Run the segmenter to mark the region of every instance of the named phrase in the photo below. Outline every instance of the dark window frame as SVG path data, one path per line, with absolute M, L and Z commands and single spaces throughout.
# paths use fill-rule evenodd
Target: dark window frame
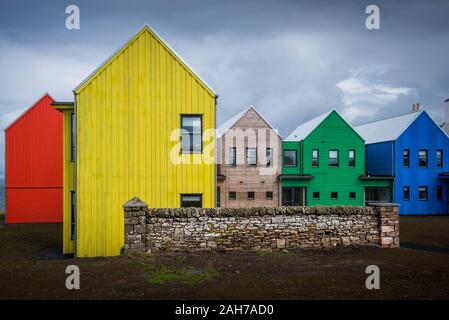
M 437 201 L 443 201 L 443 187 L 441 185 L 437 185 L 436 190 L 436 197 Z
M 183 207 L 185 208 L 187 206 L 183 206 L 183 197 L 186 196 L 199 196 L 200 198 L 199 203 L 200 201 L 200 206 L 196 207 L 199 208 L 203 208 L 203 194 L 197 193 L 184 193 L 180 194 L 180 207 L 183 208 Z
M 255 192 L 253 191 L 248 191 L 247 194 L 247 200 L 255 200 Z M 253 195 L 253 197 L 250 197 L 251 192 Z
M 237 165 L 237 148 L 235 147 L 230 147 L 228 157 L 229 155 L 228 163 L 229 161 L 228 165 L 231 167 L 236 167 Z M 233 152 L 233 162 L 231 162 L 231 149 Z
M 312 199 L 315 200 L 320 200 L 320 192 L 312 192 Z
M 268 200 L 273 200 L 274 193 L 272 192 L 274 191 L 266 191 L 265 196 L 267 201 Z
M 237 200 L 237 192 L 235 191 L 229 191 L 228 194 L 228 199 L 233 201 L 236 200 Z M 233 196 L 230 195 L 232 194 Z
M 331 192 L 331 200 L 338 200 L 338 192 Z M 335 198 L 334 196 L 335 193 Z
M 297 162 L 298 154 L 298 150 L 296 149 L 284 149 L 283 152 L 283 163 L 284 167 L 297 167 L 298 165 L 298 160 Z M 294 160 L 294 164 L 290 165 L 286 165 L 285 162 L 285 156 L 286 152 L 290 152 L 290 151 L 294 152 L 295 156 Z
M 406 201 L 410 201 L 410 187 L 408 186 L 403 186 L 403 200 Z
M 436 153 L 436 160 L 437 168 L 442 168 L 443 166 L 443 151 L 442 149 L 438 149 Z M 439 156 L 440 154 L 440 158 L 439 160 Z
M 334 168 L 338 168 L 339 166 L 339 159 L 340 159 L 339 154 L 339 152 L 340 154 L 339 149 L 329 149 L 328 154 L 328 166 Z M 333 151 L 337 152 L 337 158 L 331 158 L 330 155 L 332 151 L 333 153 Z M 336 165 L 331 165 L 331 159 L 335 159 L 337 160 Z
M 428 149 L 419 149 L 418 154 L 418 162 L 419 168 L 428 168 Z M 422 152 L 425 152 L 426 158 L 425 157 L 426 161 L 425 166 L 422 166 L 421 163 L 421 157 L 420 153 Z
M 418 189 L 418 200 L 421 201 L 428 201 L 428 187 L 426 186 L 419 186 Z M 425 191 L 425 196 L 426 196 L 425 198 L 421 198 L 421 189 L 424 189 Z
M 356 150 L 354 149 L 349 149 L 348 152 L 348 167 L 355 168 L 356 166 Z M 352 151 L 353 153 L 353 158 L 350 157 Z M 353 164 L 350 163 L 353 162 Z
M 180 126 L 181 130 L 180 139 L 181 144 L 180 145 L 182 154 L 202 154 L 203 152 L 203 114 L 181 114 L 180 121 Z M 199 117 L 200 119 L 200 139 L 201 143 L 200 150 L 194 150 L 193 138 L 190 138 L 191 142 L 189 146 L 191 150 L 183 150 L 182 139 L 184 131 L 188 131 L 183 128 L 183 119 L 186 118 L 197 118 Z M 190 133 L 189 131 L 189 137 L 193 136 L 195 134 L 194 132 Z
M 312 164 L 311 162 L 312 167 L 317 168 L 319 167 L 319 149 L 312 149 Z M 314 154 L 315 150 L 317 154 L 317 156 L 315 159 Z
M 257 147 L 247 147 L 246 150 L 245 158 L 245 162 L 247 167 L 257 167 Z M 254 149 L 255 151 L 255 164 L 249 164 L 248 159 L 249 159 L 248 155 L 248 151 L 251 149 Z
M 349 192 L 349 200 L 355 200 L 357 199 L 357 195 L 356 192 Z
M 410 166 L 410 149 L 403 149 L 403 167 L 405 168 L 409 168 Z
M 266 163 L 267 161 L 266 166 L 268 167 L 272 167 L 273 165 L 273 158 L 274 160 L 273 153 L 273 148 L 269 147 L 267 147 L 266 150 Z M 270 152 L 270 156 L 269 154 Z

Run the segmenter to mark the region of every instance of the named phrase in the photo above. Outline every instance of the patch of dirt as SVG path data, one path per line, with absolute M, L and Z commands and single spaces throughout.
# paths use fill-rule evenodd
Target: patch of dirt
M 281 252 L 208 253 L 149 256 L 142 255 L 107 258 L 77 259 L 63 256 L 58 251 L 62 241 L 61 224 L 8 225 L 0 229 L 0 299 L 220 299 L 447 299 L 449 295 L 449 217 L 401 217 L 401 240 L 404 245 L 398 249 L 362 248 L 347 248 L 328 250 L 312 250 Z M 65 285 L 65 268 L 73 263 L 80 268 L 81 290 L 66 290 Z M 381 290 L 369 290 L 365 289 L 366 267 L 373 264 L 380 267 Z

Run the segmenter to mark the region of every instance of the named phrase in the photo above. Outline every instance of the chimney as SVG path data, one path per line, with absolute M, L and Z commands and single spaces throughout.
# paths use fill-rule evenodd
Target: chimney
M 416 103 L 412 105 L 412 112 L 418 112 L 420 109 L 420 103 Z

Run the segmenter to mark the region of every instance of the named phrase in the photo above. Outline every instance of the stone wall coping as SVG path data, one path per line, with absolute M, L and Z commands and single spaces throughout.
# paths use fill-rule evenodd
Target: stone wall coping
M 172 218 L 179 217 L 239 217 L 264 216 L 281 216 L 304 215 L 311 215 L 328 216 L 335 215 L 339 216 L 362 215 L 375 215 L 376 211 L 372 208 L 363 206 L 312 206 L 300 207 L 284 207 L 270 208 L 264 207 L 242 208 L 175 208 L 151 208 L 147 209 L 147 217 L 159 217 L 163 218 L 172 217 Z
M 126 202 L 123 206 L 125 209 L 128 208 L 148 208 L 149 205 L 143 201 L 139 198 L 137 197 L 133 197 L 133 198 Z
M 395 203 L 388 203 L 376 202 L 370 203 L 369 201 L 368 206 L 379 207 L 399 207 L 400 205 L 401 204 Z

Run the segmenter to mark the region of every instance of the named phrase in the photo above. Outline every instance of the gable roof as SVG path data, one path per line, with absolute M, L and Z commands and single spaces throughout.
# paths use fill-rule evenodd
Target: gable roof
M 124 51 L 137 39 L 145 32 L 149 32 L 174 58 L 179 61 L 181 65 L 185 68 L 187 72 L 193 76 L 203 87 L 211 96 L 218 97 L 215 91 L 194 71 L 176 51 L 172 49 L 168 43 L 151 28 L 147 25 L 144 25 L 136 34 L 110 56 L 91 73 L 73 90 L 75 94 L 80 92 L 98 75 L 117 57 Z
M 301 141 L 308 137 L 327 117 L 331 114 L 335 113 L 362 139 L 363 139 L 358 132 L 357 133 L 354 129 L 338 111 L 334 109 L 329 111 L 300 125 L 294 130 L 290 134 L 284 141 Z
M 412 124 L 414 120 L 420 116 L 425 111 L 424 110 L 416 112 L 409 113 L 384 119 L 371 122 L 353 127 L 365 140 L 366 144 L 377 143 L 382 142 L 393 141 L 399 138 L 402 133 Z
M 250 105 L 250 106 L 241 112 L 227 120 L 221 125 L 217 128 L 217 132 L 216 139 L 220 138 L 225 134 L 227 130 L 232 129 L 235 124 L 248 112 L 252 110 L 272 129 L 276 132 L 281 139 L 282 139 L 282 137 L 278 131 L 278 130 L 273 127 L 256 109 L 253 105 Z
M 33 109 L 40 105 L 43 100 L 46 99 L 50 99 L 50 104 L 55 100 L 48 94 L 50 93 L 46 93 L 32 105 L 28 108 L 14 120 L 4 129 L 5 132 L 15 125 L 17 123 L 29 112 Z
M 355 127 L 355 130 L 358 131 L 361 136 L 364 137 L 367 144 L 391 141 L 394 141 L 398 139 L 418 117 L 424 114 L 443 132 L 445 136 L 449 138 L 449 135 L 435 121 L 425 110 L 421 110 L 421 111 L 409 113 L 384 119 L 360 125 Z

